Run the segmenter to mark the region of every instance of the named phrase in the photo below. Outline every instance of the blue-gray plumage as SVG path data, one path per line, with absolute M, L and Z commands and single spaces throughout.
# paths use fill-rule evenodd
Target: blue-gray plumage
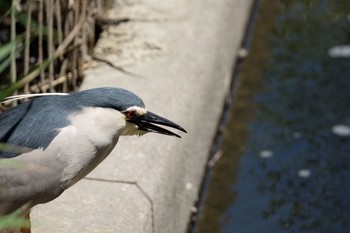
M 15 107 L 6 112 L 0 114 L 0 142 L 18 145 L 29 148 L 37 148 L 41 147 L 45 149 L 52 140 L 58 133 L 56 129 L 63 128 L 69 124 L 68 115 L 78 112 L 85 107 L 97 107 L 110 108 L 121 111 L 133 106 L 145 107 L 143 101 L 137 96 L 131 92 L 120 88 L 107 88 L 98 88 L 80 92 L 65 96 L 49 96 L 38 98 Z M 0 152 L 0 157 L 6 158 L 18 155 L 18 153 L 4 152 Z
M 166 119 L 146 110 L 143 101 L 133 93 L 124 89 L 107 87 L 88 90 L 65 96 L 57 95 L 39 97 L 8 110 L 0 115 L 0 142 L 8 145 L 4 151 L 0 151 L 0 216 L 8 214 L 17 209 L 27 211 L 34 205 L 47 202 L 55 198 L 86 175 L 105 159 L 117 143 L 119 136 L 126 135 L 141 135 L 148 132 L 152 132 L 179 137 L 178 135 L 151 123 L 168 126 L 186 132 L 182 127 Z

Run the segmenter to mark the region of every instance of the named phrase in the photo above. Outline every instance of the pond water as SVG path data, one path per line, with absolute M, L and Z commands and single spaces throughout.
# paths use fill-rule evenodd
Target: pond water
M 193 232 L 202 233 L 245 233 L 266 232 L 270 233 L 291 232 L 308 232 L 327 233 L 350 232 L 350 46 L 350 0 L 266 0 L 261 1 L 249 54 L 240 73 L 240 84 L 235 96 L 222 147 L 222 155 L 213 168 L 204 205 L 199 216 L 199 222 Z

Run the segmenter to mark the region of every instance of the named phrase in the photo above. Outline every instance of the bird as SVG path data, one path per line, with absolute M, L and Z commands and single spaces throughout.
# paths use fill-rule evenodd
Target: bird
M 142 99 L 132 92 L 125 89 L 114 87 L 102 87 L 82 91 L 71 94 L 52 94 L 34 95 L 35 97 L 0 114 L 0 142 L 2 146 L 0 153 L 0 216 L 6 216 L 16 211 L 28 215 L 31 208 L 38 204 L 50 202 L 59 196 L 66 190 L 83 178 L 88 174 L 109 155 L 116 145 L 120 136 L 134 135 L 141 136 L 150 132 L 181 138 L 181 136 L 160 126 L 166 126 L 187 133 L 185 129 L 174 122 L 147 110 Z M 29 97 L 25 95 L 16 99 Z

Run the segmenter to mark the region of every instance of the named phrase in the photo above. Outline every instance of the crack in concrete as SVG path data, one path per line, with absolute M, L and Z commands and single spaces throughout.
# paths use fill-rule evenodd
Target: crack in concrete
M 132 181 L 116 180 L 104 179 L 98 178 L 86 177 L 83 179 L 87 180 L 103 182 L 114 183 L 119 183 L 124 184 L 135 185 L 141 192 L 144 196 L 150 203 L 151 207 L 152 225 L 152 233 L 155 233 L 155 225 L 154 208 L 153 201 L 146 191 L 139 185 L 137 181 Z
M 98 56 L 93 55 L 92 57 L 94 60 L 102 62 L 119 71 L 123 73 L 124 74 L 129 75 L 133 77 L 137 77 L 139 78 L 141 77 L 142 79 L 142 76 L 138 74 L 128 71 L 118 66 L 117 66 L 111 62 L 105 59 L 97 57 Z

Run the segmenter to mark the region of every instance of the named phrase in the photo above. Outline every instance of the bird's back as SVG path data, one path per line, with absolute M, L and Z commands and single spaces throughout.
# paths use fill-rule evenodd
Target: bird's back
M 67 108 L 70 107 L 67 101 L 63 101 L 66 96 L 49 96 L 47 97 L 38 98 L 28 102 L 19 105 L 1 114 L 0 115 L 0 142 L 3 143 L 29 149 L 46 148 L 52 140 L 57 134 L 57 130 L 69 124 L 67 117 L 68 113 Z M 0 151 L 0 158 L 6 158 L 18 156 L 19 152 L 12 152 Z

